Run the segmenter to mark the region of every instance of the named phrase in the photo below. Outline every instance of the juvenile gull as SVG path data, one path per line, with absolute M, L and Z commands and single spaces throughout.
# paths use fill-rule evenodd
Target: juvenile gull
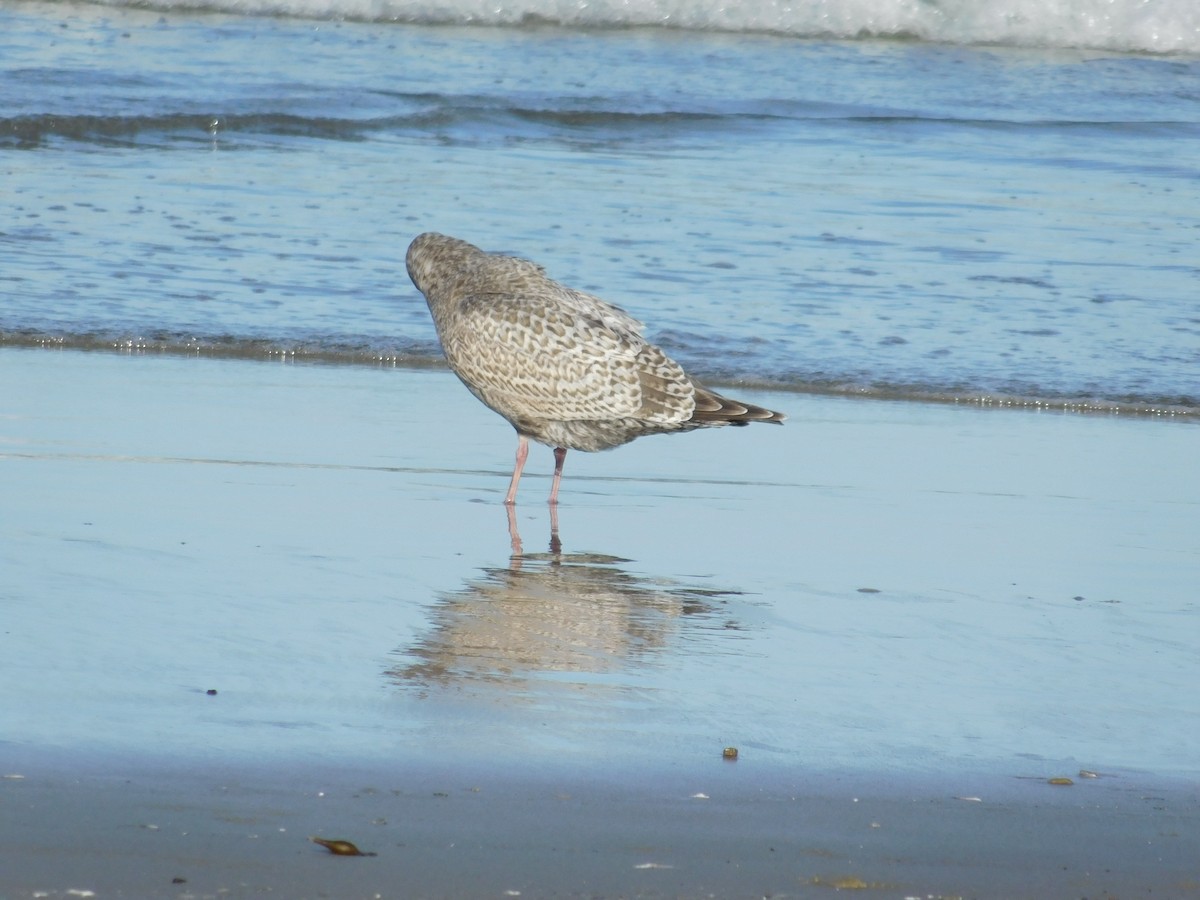
M 487 253 L 465 241 L 435 233 L 423 233 L 411 242 L 406 259 L 408 275 L 427 300 L 449 366 L 479 400 L 509 421 L 519 434 L 516 460 L 505 503 L 514 504 L 530 438 L 554 449 L 555 468 L 549 502 L 556 505 L 566 450 L 598 451 L 617 447 L 643 435 L 688 431 L 703 427 L 784 421 L 785 415 L 720 396 L 692 380 L 676 362 L 642 336 L 643 325 L 620 308 L 549 279 L 541 266 L 523 258 Z

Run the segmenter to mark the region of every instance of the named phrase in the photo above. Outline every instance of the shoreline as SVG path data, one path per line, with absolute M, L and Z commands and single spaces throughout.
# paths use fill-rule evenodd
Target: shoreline
M 123 357 L 157 357 L 258 362 L 284 364 L 349 366 L 419 371 L 449 371 L 437 347 L 418 352 L 359 345 L 321 349 L 294 342 L 277 342 L 256 339 L 234 340 L 224 344 L 216 338 L 184 343 L 155 339 L 84 335 L 69 337 L 0 331 L 0 353 L 7 349 L 111 354 Z M 723 378 L 718 374 L 696 370 L 697 377 L 707 386 L 800 396 L 957 406 L 993 410 L 1011 410 L 1178 421 L 1187 423 L 1200 422 L 1200 404 L 1150 400 L 1110 399 L 1092 397 L 1036 396 L 1001 391 L 933 389 L 910 385 L 884 385 L 821 381 L 783 382 L 769 379 Z

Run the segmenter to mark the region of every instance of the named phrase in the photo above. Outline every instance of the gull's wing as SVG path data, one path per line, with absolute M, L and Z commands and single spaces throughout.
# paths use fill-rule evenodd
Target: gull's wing
M 481 293 L 461 297 L 440 338 L 450 366 L 482 401 L 514 423 L 536 420 L 589 421 L 629 418 L 666 425 L 688 421 L 695 407 L 695 387 L 680 366 L 640 336 L 640 324 L 618 308 L 545 279 L 535 290 L 512 293 Z

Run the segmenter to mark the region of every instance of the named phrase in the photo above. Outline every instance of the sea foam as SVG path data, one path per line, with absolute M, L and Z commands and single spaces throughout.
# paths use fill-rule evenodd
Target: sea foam
M 554 0 L 268 0 L 102 0 L 111 5 L 133 5 L 165 10 L 199 9 L 246 15 L 269 15 L 450 25 L 513 26 L 541 24 L 594 28 L 653 27 L 845 39 L 886 38 L 948 43 L 1096 49 L 1121 52 L 1200 53 L 1200 4 L 1193 0 L 797 0 L 738 0 Z

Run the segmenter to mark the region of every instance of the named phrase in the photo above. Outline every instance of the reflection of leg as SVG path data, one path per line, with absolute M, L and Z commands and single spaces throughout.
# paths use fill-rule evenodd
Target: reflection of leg
M 516 520 L 515 504 L 506 503 L 506 508 L 508 520 L 508 529 L 510 537 L 512 551 L 512 555 L 517 565 L 519 565 L 519 558 L 523 553 L 523 549 Z
M 520 479 L 528 454 L 528 438 L 522 434 L 518 434 L 519 439 L 514 468 L 508 491 L 504 503 L 510 505 L 514 504 Z
M 561 554 L 562 546 L 559 534 L 558 511 L 557 503 L 549 505 L 551 530 L 550 543 L 549 549 L 551 553 L 556 555 Z
M 562 471 L 567 449 L 560 447 L 554 449 L 555 464 L 555 468 L 549 502 L 552 507 L 556 505 L 558 501 L 558 493 L 562 475 Z

